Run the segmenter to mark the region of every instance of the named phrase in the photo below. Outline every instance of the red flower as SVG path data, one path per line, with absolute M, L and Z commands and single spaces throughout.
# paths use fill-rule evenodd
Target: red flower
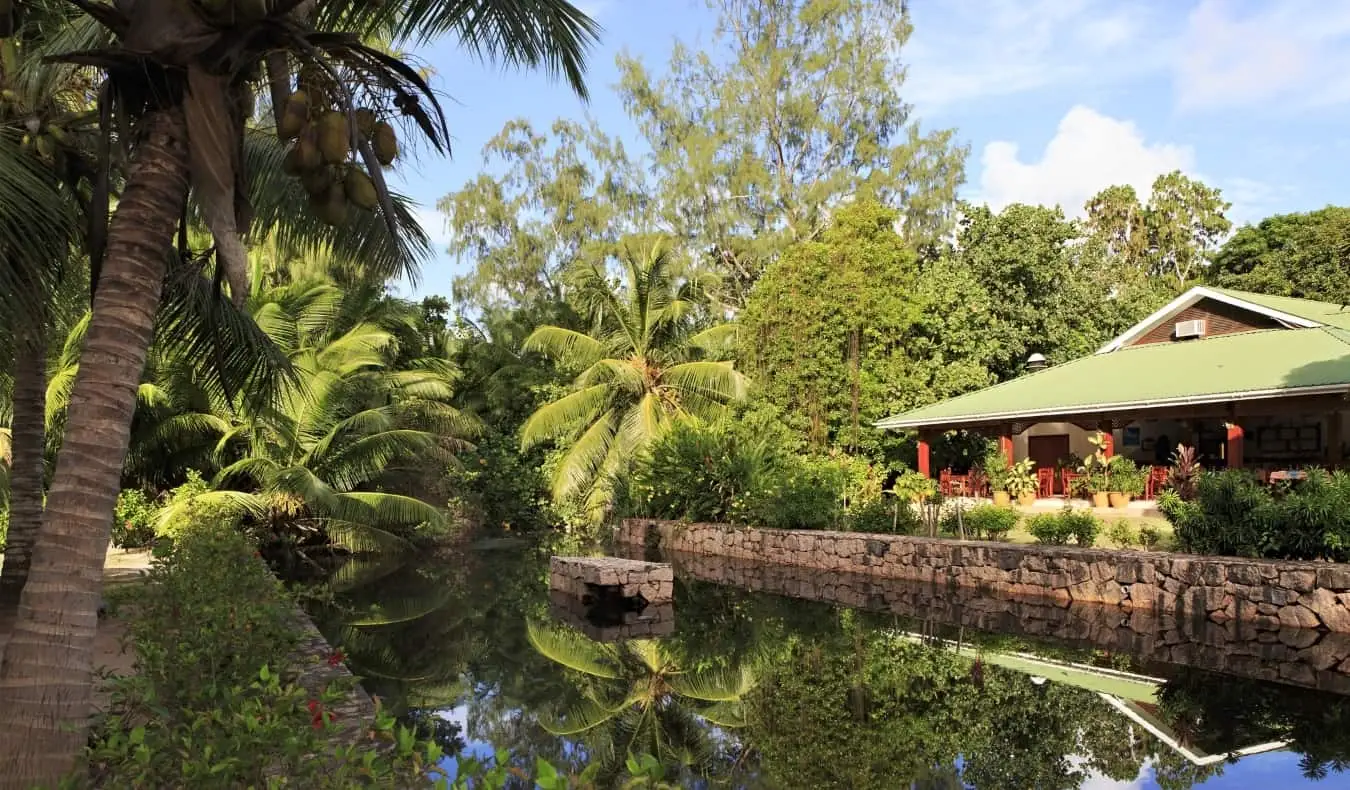
M 314 700 L 310 700 L 308 704 L 308 708 L 311 714 L 311 721 L 313 729 L 320 729 L 326 724 L 335 721 L 338 717 L 336 713 L 326 710 L 321 702 Z
M 329 655 L 327 662 L 330 667 L 336 667 L 345 660 L 345 655 L 341 650 L 337 650 Z

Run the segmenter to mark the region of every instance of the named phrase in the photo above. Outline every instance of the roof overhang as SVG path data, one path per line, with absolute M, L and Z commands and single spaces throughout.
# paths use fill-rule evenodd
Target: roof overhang
M 891 419 L 877 421 L 873 426 L 883 429 L 945 428 L 949 429 L 1015 422 L 1042 421 L 1046 418 L 1058 418 L 1121 412 L 1141 412 L 1179 407 L 1222 404 L 1256 400 L 1350 393 L 1350 384 L 1333 384 L 1317 386 L 1205 394 L 1190 396 L 1134 401 L 1077 404 L 1026 410 L 949 416 L 938 418 L 913 420 Z
M 1185 292 L 1140 322 L 1099 349 L 1096 353 L 1101 354 L 1116 351 L 1165 322 L 1173 315 L 1205 299 L 1217 301 L 1268 317 L 1290 328 L 1315 328 L 1323 325 L 1317 322 L 1244 300 L 1235 296 L 1202 286 L 1197 286 Z

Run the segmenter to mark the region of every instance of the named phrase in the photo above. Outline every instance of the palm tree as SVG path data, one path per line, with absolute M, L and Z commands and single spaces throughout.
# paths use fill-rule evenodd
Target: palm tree
M 524 349 L 549 355 L 564 365 L 582 369 L 568 394 L 537 409 L 520 430 L 523 449 L 550 440 L 561 440 L 567 447 L 554 473 L 553 494 L 558 501 L 582 501 L 591 519 L 599 522 L 612 500 L 614 476 L 627 467 L 635 455 L 667 430 L 674 418 L 685 416 L 712 420 L 723 414 L 728 404 L 745 396 L 746 381 L 730 362 L 709 360 L 706 353 L 726 343 L 733 326 L 727 323 L 708 327 L 706 283 L 675 280 L 672 259 L 663 241 L 637 238 L 621 243 L 618 257 L 626 279 L 623 286 L 612 285 L 600 264 L 586 265 L 573 274 L 576 300 L 594 324 L 589 334 L 552 325 L 539 327 L 525 340 Z
M 90 26 L 70 26 L 61 7 L 36 2 L 28 7 L 9 37 L 0 38 L 0 178 L 0 347 L 13 360 L 9 491 L 10 520 L 4 567 L 0 574 L 0 621 L 15 614 L 42 516 L 45 478 L 43 401 L 47 335 L 46 328 L 61 281 L 70 279 L 69 257 L 79 235 L 73 188 L 80 183 L 84 164 L 65 129 L 74 113 L 85 108 L 89 78 L 70 67 L 42 63 L 42 57 L 56 38 L 65 43 L 77 42 Z
M 469 0 L 465 2 L 354 3 L 337 0 L 316 4 L 279 0 L 262 17 L 214 18 L 204 4 L 159 0 L 91 4 L 71 1 L 115 35 L 121 48 L 71 54 L 71 60 L 104 70 L 108 89 L 100 93 L 101 128 L 106 140 L 118 126 L 131 132 L 119 141 L 131 149 L 123 190 L 110 225 L 92 222 L 97 291 L 39 543 L 35 547 L 17 621 L 0 667 L 0 704 L 9 725 L 0 734 L 0 787 L 53 784 L 72 769 L 87 729 L 92 679 L 92 651 L 102 561 L 135 406 L 168 264 L 192 184 L 217 245 L 218 265 L 237 300 L 247 293 L 237 235 L 246 218 L 248 180 L 242 156 L 244 101 L 266 64 L 274 117 L 281 118 L 296 61 L 317 70 L 335 90 L 334 103 L 352 131 L 357 127 L 352 89 L 388 114 L 396 104 L 440 148 L 446 132 L 435 98 L 414 70 L 360 43 L 358 36 L 328 31 L 382 29 L 395 39 L 455 32 L 474 52 L 563 73 L 580 90 L 584 51 L 596 32 L 594 24 L 565 0 Z M 371 143 L 352 137 L 375 188 L 381 215 L 393 230 L 395 216 Z M 99 166 L 94 194 L 107 197 L 107 167 Z M 318 31 L 304 19 L 312 12 Z M 107 205 L 95 199 L 95 215 Z M 127 122 L 112 124 L 114 113 Z
M 651 754 L 664 762 L 705 775 L 714 767 L 716 751 L 710 727 L 739 728 L 745 723 L 740 700 L 756 685 L 755 675 L 747 666 L 731 671 L 688 671 L 670 647 L 656 640 L 632 640 L 616 643 L 599 643 L 569 629 L 531 622 L 527 626 L 528 641 L 541 655 L 566 668 L 577 683 L 583 701 L 560 716 L 543 717 L 540 723 L 549 733 L 564 737 L 585 735 L 589 757 L 603 766 L 602 773 L 617 772 L 628 754 Z
M 246 516 L 264 532 L 263 540 L 299 548 L 311 542 L 335 539 L 357 551 L 406 546 L 404 538 L 420 525 L 441 523 L 441 509 L 418 498 L 386 491 L 381 484 L 402 469 L 449 464 L 449 452 L 467 446 L 462 438 L 474 432 L 474 422 L 447 404 L 454 392 L 448 371 L 435 360 L 417 360 L 402 370 L 392 364 L 398 353 L 389 323 L 411 322 L 411 311 L 329 282 L 308 280 L 259 291 L 249 305 L 256 322 L 286 355 L 298 378 L 273 402 L 257 404 L 242 400 L 237 407 L 220 413 L 177 413 L 160 423 L 158 433 L 167 435 L 170 446 L 179 438 L 197 443 L 214 433 L 214 454 L 222 461 L 211 492 L 185 500 L 162 512 L 165 523 L 181 519 L 183 509 L 215 508 L 241 520 Z M 162 390 L 182 389 L 166 383 Z

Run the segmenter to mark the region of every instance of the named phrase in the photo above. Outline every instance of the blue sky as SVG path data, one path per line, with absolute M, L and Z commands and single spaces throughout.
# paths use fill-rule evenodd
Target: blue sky
M 1131 183 L 1143 193 L 1160 172 L 1180 169 L 1224 190 L 1236 222 L 1350 201 L 1350 1 L 1316 0 L 909 0 L 916 30 L 901 56 L 910 71 L 902 92 L 924 125 L 954 127 L 970 149 L 963 197 L 1000 207 L 1011 202 L 1058 204 L 1074 215 L 1087 197 L 1111 183 Z M 424 224 L 443 249 L 447 233 L 433 203 L 475 176 L 482 167 L 481 148 L 508 120 L 523 116 L 542 129 L 557 117 L 594 118 L 608 131 L 635 143 L 636 136 L 611 88 L 617 77 L 614 56 L 626 49 L 660 73 L 677 38 L 691 44 L 710 43 L 714 17 L 702 0 L 583 0 L 579 3 L 606 29 L 590 60 L 591 101 L 584 105 L 563 86 L 537 74 L 504 71 L 477 63 L 448 39 L 413 53 L 436 72 L 432 84 L 450 98 L 444 103 L 453 138 L 453 158 L 425 155 L 401 168 L 402 189 L 422 203 Z M 427 264 L 416 293 L 446 293 L 461 265 L 442 252 Z

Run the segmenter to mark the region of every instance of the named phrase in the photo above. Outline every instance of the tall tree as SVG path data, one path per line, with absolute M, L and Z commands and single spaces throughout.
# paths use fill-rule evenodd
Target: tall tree
M 1347 284 L 1350 273 L 1350 208 L 1328 207 L 1313 212 L 1276 215 L 1239 229 L 1220 249 L 1207 273 L 1207 281 L 1219 286 L 1279 295 L 1344 303 L 1350 299 L 1350 288 Z
M 897 213 L 871 200 L 852 203 L 834 213 L 832 226 L 816 240 L 797 242 L 769 267 L 754 289 L 740 320 L 741 355 L 764 397 L 779 407 L 793 428 L 818 450 L 836 443 L 857 450 L 866 437 L 870 444 L 875 433 L 869 426 L 894 409 L 896 394 L 908 375 L 907 341 L 921 308 L 912 297 L 918 276 L 915 256 L 896 231 Z
M 1165 279 L 1178 291 L 1202 276 L 1218 245 L 1232 226 L 1224 214 L 1232 205 L 1223 199 L 1219 190 L 1176 171 L 1156 177 L 1147 204 L 1142 206 L 1133 188 L 1126 186 L 1110 186 L 1088 201 L 1086 227 L 1120 265 L 1144 271 L 1150 276 Z
M 696 52 L 677 44 L 665 76 L 655 80 L 637 58 L 620 56 L 621 97 L 652 148 L 662 217 L 680 237 L 696 239 L 726 283 L 725 301 L 741 307 L 760 272 L 789 244 L 816 239 L 828 225 L 829 211 L 847 197 L 867 194 L 899 210 L 907 238 L 914 246 L 934 242 L 949 225 L 955 193 L 963 178 L 966 149 L 955 144 L 953 130 L 924 131 L 901 96 L 906 72 L 899 58 L 912 29 L 905 5 L 891 0 L 711 0 L 720 13 L 713 52 Z
M 570 261 L 586 259 L 588 239 L 611 240 L 628 232 L 658 229 L 683 242 L 673 253 L 684 267 L 705 269 L 720 275 L 719 300 L 733 310 L 743 307 L 753 284 L 771 261 L 792 243 L 816 239 L 828 224 L 829 211 L 854 196 L 871 196 L 901 213 L 906 241 L 915 248 L 933 244 L 951 224 L 956 191 L 963 179 L 966 149 L 955 142 L 954 130 L 924 130 L 902 97 L 905 71 L 898 57 L 912 29 L 902 4 L 883 0 L 709 0 L 720 14 L 713 41 L 705 52 L 678 43 L 665 72 L 653 74 L 639 59 L 621 54 L 618 93 L 649 154 L 637 157 L 595 127 L 560 121 L 553 128 L 553 145 L 523 121 L 512 122 L 488 145 L 484 156 L 505 166 L 501 179 L 484 175 L 440 201 L 457 235 L 453 250 L 475 265 L 475 272 L 457 283 L 457 298 L 478 304 L 520 303 L 524 295 L 559 292 L 559 273 Z
M 92 678 L 92 651 L 102 564 L 141 375 L 175 235 L 193 181 L 218 251 L 218 264 L 238 301 L 248 293 L 239 230 L 247 227 L 247 198 L 241 149 L 248 96 L 266 62 L 276 121 L 283 125 L 292 85 L 292 59 L 309 66 L 309 86 L 321 85 L 337 107 L 323 148 L 331 160 L 346 160 L 355 146 L 367 168 L 381 213 L 392 230 L 396 219 L 379 170 L 393 146 L 359 139 L 355 100 L 369 100 L 387 116 L 404 112 L 438 145 L 446 132 L 433 95 L 413 69 L 360 43 L 359 36 L 331 32 L 387 30 L 396 37 L 454 32 L 474 51 L 562 72 L 580 90 L 583 50 L 594 33 L 594 24 L 565 0 L 525 3 L 508 0 L 444 3 L 426 0 L 403 4 L 325 3 L 313 9 L 323 35 L 296 14 L 294 0 L 262 8 L 263 14 L 218 16 L 211 6 L 167 0 L 125 2 L 81 7 L 117 37 L 117 49 L 70 56 L 107 72 L 118 86 L 102 98 L 105 122 L 117 110 L 133 133 L 121 141 L 132 148 L 125 186 L 103 243 L 94 242 L 98 288 L 46 514 L 14 630 L 0 665 L 0 701 L 9 725 L 0 732 L 0 788 L 54 784 L 73 769 L 87 729 Z M 324 209 L 336 209 L 342 196 L 330 185 Z M 94 192 L 106 197 L 106 180 Z M 345 115 L 346 134 L 335 128 Z
M 483 309 L 527 305 L 543 300 L 561 300 L 565 294 L 565 269 L 598 253 L 596 242 L 614 242 L 632 224 L 641 204 L 641 196 L 632 192 L 634 174 L 621 148 L 615 148 L 594 123 L 589 126 L 562 120 L 555 121 L 547 138 L 522 119 L 509 122 L 483 149 L 484 163 L 502 166 L 502 173 L 483 173 L 456 192 L 443 196 L 436 206 L 447 216 L 451 233 L 450 253 L 473 264 L 472 272 L 455 279 L 454 300 Z
M 678 281 L 671 273 L 672 261 L 664 239 L 638 237 L 623 240 L 617 254 L 626 279 L 621 287 L 611 282 L 600 262 L 578 269 L 572 274 L 578 303 L 593 325 L 589 334 L 553 325 L 537 328 L 524 343 L 525 350 L 542 352 L 566 367 L 580 371 L 567 394 L 537 409 L 520 429 L 523 450 L 554 439 L 565 452 L 553 475 L 554 499 L 581 502 L 591 518 L 598 522 L 612 502 L 614 476 L 626 468 L 634 455 L 667 430 L 673 418 L 682 415 L 711 418 L 722 414 L 727 404 L 744 396 L 746 383 L 730 362 L 710 360 L 705 351 L 724 345 L 731 325 L 708 326 L 705 289 L 698 282 Z

